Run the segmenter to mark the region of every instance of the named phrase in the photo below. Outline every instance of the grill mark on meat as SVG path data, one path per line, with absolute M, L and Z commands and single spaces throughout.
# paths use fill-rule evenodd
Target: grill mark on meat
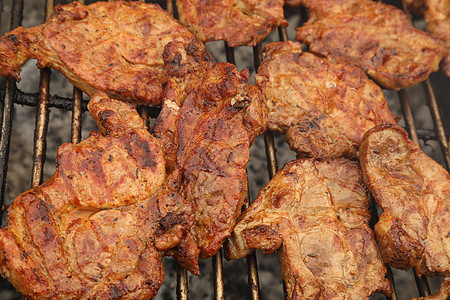
M 124 288 L 123 283 L 119 283 L 120 284 L 108 285 L 109 291 L 108 293 L 109 299 L 120 299 L 125 295 L 127 294 L 127 290 Z
M 175 225 L 179 224 L 180 222 L 177 215 L 175 215 L 171 212 L 170 212 L 164 216 L 164 217 L 160 219 L 159 224 L 162 231 L 165 231 L 171 228 Z
M 142 139 L 139 134 L 134 132 L 130 133 L 130 137 L 126 137 L 120 138 L 124 140 L 129 140 L 129 143 L 124 143 L 128 154 L 136 160 L 138 165 L 138 168 L 142 169 L 146 168 L 153 172 L 156 171 L 157 163 L 155 158 L 155 154 L 152 150 L 151 152 L 148 142 Z

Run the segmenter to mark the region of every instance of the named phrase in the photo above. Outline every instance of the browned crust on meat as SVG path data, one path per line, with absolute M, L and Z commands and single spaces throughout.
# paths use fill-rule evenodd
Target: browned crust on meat
M 287 26 L 287 22 L 283 16 L 283 1 L 277 0 L 265 0 L 261 1 L 249 0 L 216 0 L 212 1 L 196 0 L 177 0 L 177 6 L 180 17 L 180 22 L 186 26 L 199 40 L 203 42 L 225 40 L 230 47 L 245 46 L 254 46 L 261 41 L 275 28 L 279 26 Z
M 225 247 L 227 258 L 237 259 L 249 254 L 254 249 L 262 249 L 265 254 L 278 250 L 282 274 L 286 287 L 287 299 L 365 299 L 378 290 L 389 295 L 392 289 L 385 276 L 386 270 L 377 250 L 374 235 L 368 225 L 370 214 L 368 210 L 369 198 L 363 185 L 361 172 L 358 164 L 345 159 L 329 160 L 299 159 L 287 163 L 260 192 L 257 199 L 251 205 L 239 218 L 235 228 Z
M 312 17 L 305 25 L 297 29 L 296 39 L 309 45 L 309 50 L 334 61 L 362 68 L 371 77 L 385 88 L 397 90 L 413 86 L 427 78 L 431 72 L 438 70 L 441 59 L 445 56 L 446 50 L 440 41 L 428 34 L 414 28 L 402 11 L 392 6 L 373 1 L 337 1 L 306 1 L 305 5 L 310 8 Z
M 290 147 L 301 156 L 316 157 L 355 157 L 364 132 L 379 124 L 396 122 L 388 106 L 381 89 L 373 82 L 358 68 L 332 63 L 311 53 L 302 52 L 300 43 L 288 41 L 271 43 L 265 46 L 265 57 L 255 78 L 256 84 L 262 89 L 269 111 L 269 129 L 275 131 L 286 134 L 286 139 Z
M 406 269 L 414 267 L 418 274 L 449 276 L 450 272 L 450 216 L 449 212 L 450 200 L 450 175 L 436 162 L 424 154 L 416 144 L 408 138 L 406 131 L 401 127 L 393 125 L 381 125 L 371 130 L 365 134 L 360 150 L 360 159 L 365 182 L 370 189 L 375 199 L 384 211 L 375 227 L 375 231 L 382 255 L 385 262 L 397 268 Z
M 239 73 L 235 66 L 227 63 L 218 63 L 212 69 L 191 78 L 188 85 L 173 81 L 167 86 L 164 105 L 154 127 L 154 133 L 162 146 L 171 185 L 196 207 L 196 221 L 191 230 L 200 249 L 201 258 L 210 257 L 218 251 L 225 238 L 229 236 L 246 198 L 247 190 L 247 181 L 246 166 L 249 159 L 249 149 L 254 139 L 267 128 L 267 109 L 263 102 L 262 95 L 256 87 L 248 84 L 248 72 Z
M 104 94 L 97 94 L 89 104 L 89 109 L 103 132 L 108 134 L 104 137 L 98 132 L 93 132 L 90 137 L 77 144 L 64 144 L 58 151 L 56 172 L 49 180 L 17 197 L 8 209 L 8 227 L 0 229 L 0 274 L 11 282 L 18 291 L 26 297 L 41 299 L 148 299 L 156 295 L 164 276 L 161 260 L 164 254 L 175 247 L 170 253 L 195 274 L 199 274 L 198 263 L 185 260 L 179 253 L 188 253 L 191 257 L 199 254 L 186 246 L 195 242 L 189 232 L 194 220 L 194 208 L 177 193 L 163 186 L 166 177 L 163 154 L 158 142 L 148 131 L 138 113 L 130 104 L 111 100 Z
M 60 71 L 75 85 L 92 97 L 98 91 L 104 92 L 113 98 L 146 105 L 156 105 L 161 104 L 164 86 L 169 78 L 185 74 L 210 65 L 210 56 L 202 44 L 182 25 L 156 4 L 148 4 L 137 1 L 96 2 L 87 6 L 74 1 L 69 4 L 56 6 L 50 18 L 42 25 L 27 29 L 20 27 L 0 38 L 0 75 L 20 80 L 20 66 L 30 58 L 38 59 L 38 67 L 51 67 Z M 169 56 L 177 57 L 176 64 L 178 69 L 175 75 L 172 66 L 166 66 L 163 56 L 164 51 Z M 170 43 L 170 49 L 164 48 Z M 206 58 L 205 62 L 199 57 Z

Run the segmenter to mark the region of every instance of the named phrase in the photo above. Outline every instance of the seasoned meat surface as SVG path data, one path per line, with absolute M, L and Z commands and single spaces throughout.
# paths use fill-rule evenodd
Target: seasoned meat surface
M 409 0 L 404 2 L 410 11 L 419 15 L 424 15 L 427 25 L 426 30 L 442 41 L 445 45 L 447 49 L 446 55 L 441 62 L 441 70 L 450 78 L 450 1 L 446 0 Z
M 154 125 L 154 133 L 162 145 L 165 156 L 166 166 L 173 186 L 186 200 L 191 202 L 196 208 L 195 223 L 191 230 L 197 242 L 202 258 L 210 257 L 217 252 L 225 238 L 230 235 L 246 198 L 247 190 L 246 164 L 249 160 L 249 148 L 255 137 L 263 132 L 267 125 L 267 109 L 262 100 L 262 95 L 256 87 L 247 83 L 248 72 L 239 73 L 234 65 L 226 63 L 218 63 L 210 70 L 189 81 L 189 85 L 178 84 L 174 81 L 169 83 L 166 89 L 165 100 L 162 110 Z
M 298 159 L 287 163 L 260 192 L 257 198 L 248 209 L 244 211 L 225 247 L 227 258 L 237 259 L 249 254 L 254 249 L 262 249 L 263 253 L 270 253 L 278 249 L 283 279 L 286 285 L 287 299 L 366 299 L 376 291 L 381 291 L 387 295 L 391 293 L 390 284 L 385 277 L 386 269 L 378 253 L 373 233 L 368 225 L 370 214 L 368 209 L 369 199 L 363 185 L 359 163 L 340 158 L 335 160 Z
M 447 52 L 445 57 L 441 63 L 441 68 L 444 73 L 450 78 L 450 1 L 446 0 L 425 0 L 426 7 L 425 14 L 425 19 L 427 23 L 426 30 L 435 36 L 443 42 L 447 48 Z
M 200 0 L 177 0 L 177 6 L 181 23 L 185 25 L 200 41 L 204 42 L 222 40 L 226 41 L 230 47 L 245 46 L 254 46 L 261 41 L 275 28 L 281 25 L 287 26 L 287 22 L 283 16 L 283 6 L 284 2 L 281 0 L 265 0 L 261 1 L 249 0 L 214 0 L 210 1 Z
M 397 90 L 410 87 L 428 78 L 429 74 L 437 70 L 440 62 L 446 52 L 444 45 L 437 39 L 426 33 L 413 28 L 405 14 L 401 10 L 389 5 L 374 1 L 342 0 L 326 1 L 302 0 L 303 4 L 310 10 L 311 17 L 302 27 L 298 28 L 296 38 L 300 41 L 309 45 L 309 50 L 314 53 L 322 55 L 333 61 L 362 68 L 371 77 L 385 88 Z
M 310 53 L 302 52 L 300 43 L 288 41 L 271 43 L 265 46 L 265 57 L 255 77 L 256 84 L 262 89 L 269 109 L 269 129 L 275 131 L 286 134 L 286 138 L 291 148 L 301 156 L 318 157 L 354 157 L 360 144 L 364 132 L 379 124 L 396 122 L 379 87 L 366 76 L 359 68 L 331 63 Z
M 406 269 L 414 267 L 418 274 L 450 276 L 450 175 L 439 164 L 423 153 L 415 143 L 408 139 L 406 131 L 400 127 L 391 125 L 382 125 L 371 130 L 365 134 L 360 150 L 360 159 L 365 181 L 383 211 L 379 221 L 375 226 L 375 231 L 379 247 L 385 262 L 397 268 Z
M 75 1 L 65 5 L 57 5 L 48 21 L 42 25 L 27 29 L 20 27 L 0 38 L 0 75 L 20 79 L 20 66 L 30 58 L 38 59 L 38 67 L 51 67 L 59 70 L 75 85 L 92 97 L 97 91 L 103 91 L 113 98 L 146 105 L 156 105 L 161 103 L 164 86 L 169 77 L 177 76 L 169 71 L 163 59 L 164 55 L 177 57 L 176 65 L 184 67 L 185 72 L 192 72 L 209 64 L 212 59 L 204 47 L 190 32 L 156 4 L 147 4 L 136 1 L 98 2 L 88 5 L 83 5 Z
M 135 110 L 127 103 L 111 100 L 103 94 L 94 97 L 89 104 L 89 110 L 106 136 L 96 132 L 78 144 L 64 144 L 58 150 L 56 173 L 43 184 L 27 191 L 16 198 L 8 210 L 8 226 L 0 230 L 0 274 L 9 280 L 21 294 L 28 298 L 49 299 L 147 299 L 155 296 L 164 276 L 161 260 L 165 252 L 181 243 L 189 244 L 190 233 L 186 230 L 193 224 L 193 208 L 179 194 L 162 187 L 165 179 L 165 167 L 162 150 L 157 141 L 149 132 Z

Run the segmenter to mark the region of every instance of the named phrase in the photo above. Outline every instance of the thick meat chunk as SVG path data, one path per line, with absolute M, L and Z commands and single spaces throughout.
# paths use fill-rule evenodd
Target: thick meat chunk
M 161 143 L 165 156 L 166 166 L 171 178 L 172 185 L 184 198 L 195 206 L 196 212 L 195 223 L 191 230 L 198 244 L 201 258 L 211 257 L 217 252 L 225 238 L 230 235 L 246 198 L 247 190 L 247 181 L 246 166 L 249 159 L 249 149 L 255 137 L 267 128 L 267 109 L 262 100 L 262 95 L 256 87 L 247 83 L 248 72 L 239 73 L 234 65 L 226 63 L 218 63 L 210 70 L 190 80 L 188 85 L 171 82 L 167 86 L 163 107 L 154 127 L 154 134 Z
M 420 15 L 424 15 L 427 25 L 426 30 L 442 41 L 445 45 L 447 49 L 447 54 L 441 62 L 441 70 L 450 78 L 450 1 L 446 0 L 409 0 L 404 2 L 408 9 L 414 13 Z
M 88 5 L 83 5 L 75 1 L 69 4 L 56 6 L 51 17 L 42 25 L 27 29 L 20 27 L 0 38 L 0 75 L 19 80 L 20 66 L 30 58 L 38 59 L 38 67 L 51 67 L 59 70 L 75 85 L 91 96 L 101 90 L 113 98 L 146 105 L 156 105 L 161 103 L 164 85 L 172 75 L 165 65 L 162 54 L 177 56 L 177 64 L 190 73 L 209 64 L 212 60 L 202 44 L 186 29 L 156 4 L 147 4 L 136 1 L 98 2 Z M 167 43 L 172 45 L 166 49 Z
M 441 68 L 444 73 L 450 78 L 450 1 L 446 0 L 425 0 L 427 8 L 425 12 L 425 19 L 427 23 L 426 30 L 442 41 L 445 44 L 447 51 L 445 56 L 441 63 Z
M 89 109 L 102 130 L 109 133 L 105 137 L 94 131 L 90 137 L 78 144 L 64 144 L 58 151 L 56 173 L 43 184 L 20 195 L 8 209 L 8 227 L 0 230 L 0 272 L 26 297 L 44 299 L 147 299 L 156 295 L 164 276 L 161 260 L 165 252 L 180 244 L 189 244 L 189 239 L 193 241 L 188 229 L 193 223 L 193 208 L 176 193 L 162 187 L 165 179 L 165 167 L 162 150 L 157 141 L 148 131 L 137 113 L 129 104 L 111 100 L 104 95 L 96 95 L 89 104 Z
M 450 276 L 450 175 L 439 164 L 423 153 L 415 143 L 408 139 L 406 131 L 400 127 L 391 125 L 385 125 L 374 128 L 365 134 L 360 150 L 360 159 L 365 181 L 383 211 L 379 221 L 375 226 L 375 231 L 380 250 L 385 262 L 397 268 L 406 269 L 415 267 L 418 274 Z
M 275 131 L 286 134 L 286 138 L 291 148 L 301 156 L 322 157 L 354 157 L 360 144 L 364 132 L 379 124 L 396 122 L 379 87 L 373 82 L 358 68 L 331 63 L 310 53 L 302 52 L 300 44 L 295 42 L 278 42 L 265 45 L 265 57 L 254 80 L 263 92 L 269 109 L 269 129 Z
M 227 257 L 233 259 L 241 258 L 255 249 L 262 249 L 264 253 L 270 253 L 279 248 L 279 256 L 283 278 L 286 284 L 287 299 L 366 299 L 377 290 L 387 294 L 391 293 L 390 284 L 385 277 L 386 269 L 378 253 L 373 233 L 368 226 L 370 215 L 368 208 L 369 199 L 362 182 L 361 172 L 358 164 L 342 158 L 335 160 L 298 159 L 286 164 L 261 191 L 254 203 L 242 214 L 225 248 Z
M 280 0 L 265 0 L 261 1 L 249 0 L 215 0 L 211 1 L 199 0 L 177 0 L 177 6 L 180 17 L 180 22 L 186 26 L 200 41 L 204 42 L 221 40 L 225 40 L 230 47 L 245 46 L 254 46 L 265 38 L 270 33 L 272 29 L 282 25 L 287 27 L 287 21 L 284 20 L 283 13 L 283 6 L 284 2 Z
M 308 7 L 311 13 L 311 17 L 305 25 L 297 29 L 296 39 L 309 45 L 310 51 L 324 56 L 333 61 L 362 68 L 371 77 L 385 88 L 397 90 L 410 87 L 428 78 L 429 74 L 438 69 L 440 61 L 446 53 L 444 45 L 438 40 L 427 33 L 413 28 L 405 14 L 400 10 L 392 6 L 378 2 L 350 0 L 318 1 L 302 0 L 303 4 Z

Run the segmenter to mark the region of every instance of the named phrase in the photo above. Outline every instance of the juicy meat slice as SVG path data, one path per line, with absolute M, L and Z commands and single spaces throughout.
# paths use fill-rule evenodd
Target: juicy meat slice
M 188 85 L 171 82 L 167 86 L 163 107 L 154 127 L 154 133 L 162 145 L 171 184 L 183 197 L 194 205 L 196 210 L 195 223 L 191 230 L 197 242 L 202 258 L 210 257 L 217 252 L 225 238 L 230 235 L 246 198 L 247 190 L 247 181 L 246 166 L 249 159 L 249 149 L 254 139 L 267 128 L 267 109 L 262 100 L 262 95 L 256 87 L 248 84 L 248 72 L 239 73 L 234 65 L 226 63 L 218 63 L 209 71 L 198 75 L 196 78 L 191 78 Z
M 287 163 L 260 192 L 256 200 L 240 217 L 232 235 L 228 240 L 225 252 L 228 258 L 235 259 L 241 258 L 256 249 L 262 249 L 263 253 L 270 253 L 280 248 L 279 253 L 282 275 L 286 285 L 287 299 L 366 299 L 377 290 L 389 295 L 392 291 L 389 282 L 385 277 L 386 269 L 379 255 L 373 233 L 368 225 L 370 217 L 368 194 L 362 182 L 361 170 L 358 163 L 341 158 L 334 160 L 299 159 Z
M 444 73 L 450 78 L 450 1 L 446 0 L 424 0 L 425 4 L 425 10 L 424 14 L 427 25 L 426 30 L 442 41 L 445 45 L 447 49 L 446 55 L 441 63 L 441 68 Z
M 161 104 L 164 86 L 169 77 L 177 75 L 170 73 L 163 59 L 163 53 L 174 51 L 177 56 L 177 64 L 185 69 L 185 72 L 192 72 L 209 64 L 212 59 L 204 47 L 190 32 L 156 4 L 147 4 L 136 1 L 98 2 L 88 5 L 83 5 L 75 1 L 65 5 L 58 5 L 54 8 L 53 13 L 47 22 L 39 26 L 27 29 L 20 27 L 0 38 L 0 75 L 20 79 L 20 68 L 27 59 L 37 58 L 39 67 L 51 67 L 60 71 L 75 85 L 92 97 L 98 91 L 102 91 L 113 98 L 146 105 L 156 105 Z M 173 47 L 165 48 L 170 43 Z
M 275 28 L 281 25 L 287 26 L 287 22 L 283 16 L 283 6 L 284 2 L 281 0 L 265 0 L 261 1 L 251 0 L 215 0 L 211 1 L 199 0 L 177 0 L 177 8 L 179 13 L 180 21 L 183 24 L 202 42 L 225 40 L 230 47 L 245 46 L 254 46 L 261 41 Z
M 426 30 L 442 41 L 444 43 L 447 50 L 446 55 L 441 63 L 441 68 L 444 73 L 450 78 L 450 1 L 442 0 L 425 0 L 427 8 L 425 12 L 425 19 L 427 23 Z
M 424 15 L 427 25 L 426 30 L 442 41 L 445 45 L 447 49 L 447 54 L 441 62 L 441 70 L 450 78 L 450 1 L 446 0 L 410 0 L 405 2 L 409 10 L 419 15 Z
M 415 267 L 417 274 L 450 276 L 450 174 L 435 161 L 423 153 L 417 145 L 409 139 L 405 130 L 398 126 L 388 125 L 384 125 L 374 128 L 365 134 L 360 150 L 360 159 L 365 181 L 383 211 L 379 221 L 375 226 L 375 232 L 380 250 L 385 262 L 397 268 L 406 269 Z
M 407 17 L 401 10 L 389 5 L 373 1 L 344 0 L 326 1 L 318 1 L 302 0 L 303 4 L 310 10 L 311 17 L 305 25 L 297 29 L 296 39 L 309 45 L 310 51 L 324 56 L 333 61 L 362 68 L 371 77 L 385 88 L 397 90 L 410 87 L 428 78 L 429 74 L 437 70 L 440 62 L 446 52 L 444 45 L 437 39 L 426 33 L 416 29 L 411 25 Z
M 255 78 L 256 83 L 263 92 L 269 111 L 269 129 L 275 131 L 286 134 L 286 138 L 291 148 L 301 156 L 337 158 L 341 156 L 354 157 L 360 144 L 364 132 L 377 125 L 384 123 L 396 123 L 380 88 L 373 82 L 358 68 L 331 63 L 310 53 L 302 52 L 300 43 L 288 41 L 271 43 L 265 46 L 265 57 Z
M 165 179 L 165 167 L 162 150 L 157 140 L 150 134 L 137 113 L 128 103 L 111 100 L 103 94 L 94 97 L 89 104 L 89 110 L 106 136 L 94 131 L 89 137 L 78 144 L 64 144 L 58 149 L 57 168 L 53 176 L 43 184 L 27 191 L 16 198 L 8 210 L 8 226 L 0 230 L 0 274 L 9 280 L 19 292 L 28 298 L 51 299 L 147 299 L 156 295 L 164 276 L 161 260 L 166 251 L 182 243 L 188 244 L 191 236 L 187 229 L 193 224 L 193 207 L 178 194 L 162 187 Z

